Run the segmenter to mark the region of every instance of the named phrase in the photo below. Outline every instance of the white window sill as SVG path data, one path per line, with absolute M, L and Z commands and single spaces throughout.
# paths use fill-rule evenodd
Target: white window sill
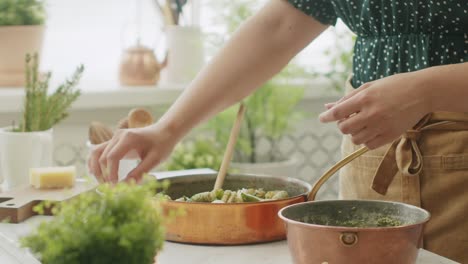
M 171 104 L 182 92 L 184 86 L 170 85 L 159 85 L 155 87 L 150 86 L 132 87 L 118 87 L 105 89 L 101 87 L 98 89 L 83 89 L 82 94 L 72 106 L 72 110 L 79 110 L 100 109 L 126 107 L 137 106 Z M 0 88 L 0 113 L 12 113 L 21 111 L 23 105 L 24 93 L 24 88 Z
M 83 110 L 102 109 L 119 108 L 141 106 L 152 106 L 172 104 L 182 92 L 186 85 L 179 85 L 162 83 L 155 87 L 151 86 L 128 87 L 111 84 L 104 86 L 100 84 L 91 85 L 89 84 L 82 90 L 82 94 L 72 106 L 72 110 L 78 111 Z M 23 106 L 24 92 L 24 88 L 0 88 L 0 113 L 16 113 L 21 111 Z M 334 91 L 329 86 L 326 81 L 320 80 L 314 80 L 309 83 L 305 93 L 305 100 L 309 100 L 329 98 L 335 98 L 340 95 Z M 304 83 L 297 85 L 304 86 Z

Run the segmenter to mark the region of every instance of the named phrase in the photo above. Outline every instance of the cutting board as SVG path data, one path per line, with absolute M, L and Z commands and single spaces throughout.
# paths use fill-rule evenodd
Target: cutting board
M 53 189 L 41 190 L 28 186 L 22 187 L 5 192 L 0 191 L 0 221 L 4 221 L 8 220 L 9 223 L 19 223 L 37 214 L 33 211 L 33 207 L 43 201 L 61 202 L 70 199 L 88 191 L 94 190 L 98 185 L 96 182 L 92 182 L 82 179 L 77 179 L 73 188 L 69 189 Z M 212 173 L 216 171 L 208 169 L 197 169 L 193 170 L 174 171 L 166 172 L 158 172 L 151 174 L 159 179 L 168 177 L 188 175 L 199 174 Z M 45 212 L 46 214 L 50 214 L 50 212 Z
M 98 185 L 96 183 L 85 180 L 77 179 L 74 187 L 67 189 L 36 189 L 30 186 L 19 187 L 5 192 L 0 192 L 0 221 L 7 221 L 11 223 L 18 223 L 23 221 L 36 214 L 33 210 L 33 207 L 43 201 L 61 202 L 72 198 L 83 193 L 94 189 Z

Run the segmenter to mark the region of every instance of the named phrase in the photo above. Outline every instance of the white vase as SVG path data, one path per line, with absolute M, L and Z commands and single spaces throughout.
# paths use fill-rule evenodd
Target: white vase
M 168 51 L 167 65 L 166 66 L 162 73 L 162 81 L 167 83 L 180 84 L 187 84 L 191 82 L 204 65 L 204 51 L 203 36 L 199 27 L 185 26 L 168 26 L 166 33 L 166 43 Z
M 118 179 L 119 181 L 124 180 L 131 171 L 138 165 L 139 161 L 134 159 L 123 159 L 119 161 Z M 97 146 L 98 145 L 91 144 L 88 140 L 86 144 L 87 145 L 88 151 L 88 160 L 91 153 Z M 89 175 L 95 176 L 89 171 L 89 170 L 88 171 Z
M 299 165 L 297 160 L 293 158 L 282 161 L 276 162 L 254 163 L 240 163 L 232 162 L 230 167 L 237 173 L 264 175 L 274 176 L 281 177 L 297 177 L 298 173 L 298 165 Z
M 4 191 L 21 186 L 25 186 L 29 184 L 29 172 L 30 168 L 52 166 L 53 162 L 53 158 L 52 154 L 53 148 L 53 130 L 51 129 L 45 131 L 29 132 L 12 132 L 12 127 L 8 127 L 0 129 L 0 163 L 2 182 L 2 190 Z

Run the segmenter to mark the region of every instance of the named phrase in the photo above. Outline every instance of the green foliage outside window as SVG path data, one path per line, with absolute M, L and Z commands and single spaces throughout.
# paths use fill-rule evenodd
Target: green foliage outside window
M 164 169 L 169 171 L 202 168 L 209 168 L 215 170 L 219 170 L 222 160 L 223 151 L 220 145 L 212 139 L 205 137 L 199 137 L 192 141 L 186 141 L 176 146 L 176 147 L 171 155 L 171 159 L 165 164 Z
M 344 82 L 351 72 L 352 60 L 352 45 L 355 39 L 348 33 L 340 33 L 335 29 L 337 42 L 325 51 L 325 55 L 329 58 L 331 67 L 328 72 L 320 72 L 310 68 L 303 67 L 293 62 L 271 80 L 267 82 L 254 93 L 245 100 L 247 109 L 235 150 L 234 161 L 251 163 L 280 161 L 286 158 L 281 156 L 278 145 L 283 137 L 294 130 L 297 125 L 306 115 L 297 108 L 305 93 L 304 85 L 298 85 L 316 78 L 326 78 L 330 84 L 335 90 L 342 91 Z M 199 137 L 189 143 L 183 143 L 181 147 L 176 150 L 168 163 L 168 168 L 179 169 L 206 168 L 219 169 L 219 162 L 198 162 L 198 167 L 191 157 L 196 157 L 200 160 L 219 161 L 224 152 L 237 111 L 237 105 L 216 116 L 203 127 L 202 132 L 211 136 L 211 138 Z M 208 49 L 212 51 L 223 45 L 237 28 L 258 10 L 265 1 L 238 0 L 234 1 L 228 0 L 213 0 L 205 2 L 220 13 L 214 23 L 228 34 L 208 33 Z M 270 145 L 268 153 L 260 155 L 258 150 L 260 138 L 266 139 Z

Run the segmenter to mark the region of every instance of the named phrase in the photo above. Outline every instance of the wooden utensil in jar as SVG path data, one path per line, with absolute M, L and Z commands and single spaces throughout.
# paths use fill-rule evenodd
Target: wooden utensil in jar
M 88 133 L 89 139 L 92 144 L 100 144 L 109 140 L 113 137 L 113 133 L 111 129 L 107 126 L 102 123 L 96 121 L 91 123 L 89 129 Z
M 135 108 L 130 111 L 127 118 L 128 118 L 128 128 L 138 128 L 145 127 L 151 125 L 154 121 L 154 119 L 151 113 L 145 109 L 141 108 Z

